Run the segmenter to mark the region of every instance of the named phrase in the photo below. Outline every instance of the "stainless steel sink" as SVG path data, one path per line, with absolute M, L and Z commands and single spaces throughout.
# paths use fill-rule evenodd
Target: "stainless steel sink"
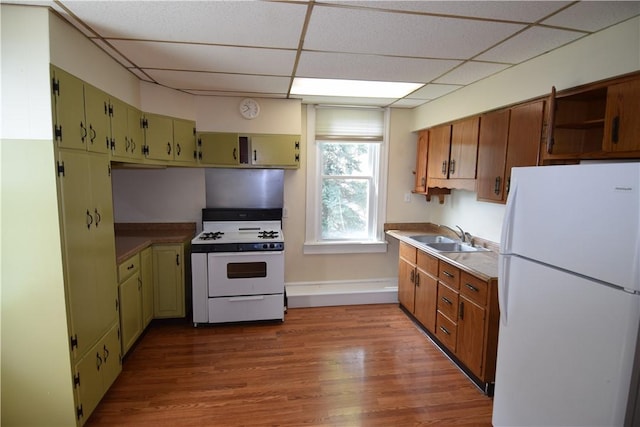
M 487 251 L 487 249 L 479 247 L 475 247 L 458 242 L 438 242 L 428 243 L 425 245 L 439 252 L 470 252 Z
M 455 240 L 452 239 L 445 236 L 439 235 L 415 235 L 409 237 L 418 242 L 428 245 L 434 243 L 455 243 Z

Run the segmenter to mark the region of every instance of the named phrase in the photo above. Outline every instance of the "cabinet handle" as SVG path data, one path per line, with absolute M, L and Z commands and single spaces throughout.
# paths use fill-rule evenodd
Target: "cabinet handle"
M 89 128 L 90 134 L 90 141 L 93 145 L 95 139 L 97 135 L 96 131 L 93 128 L 91 124 Z
M 89 210 L 87 209 L 86 213 L 87 227 L 89 230 L 90 228 L 90 227 L 93 223 L 93 218 Z
M 416 283 L 415 281 L 416 286 L 419 286 L 420 284 L 420 277 L 419 273 L 416 273 Z
M 612 130 L 611 135 L 612 143 L 617 144 L 619 141 L 619 128 L 620 120 L 619 116 L 615 116 L 613 120 L 612 125 Z
M 134 264 L 132 264 L 126 268 L 128 269 L 129 270 L 130 270 L 134 268 Z
M 494 193 L 499 196 L 500 192 L 501 177 L 497 176 L 495 179 L 494 189 Z
M 181 152 L 181 148 L 179 143 L 178 142 L 176 152 L 177 156 L 180 156 Z
M 452 301 L 445 297 L 441 297 L 441 300 L 447 304 L 450 305 L 452 305 Z
M 97 351 L 96 356 L 96 366 L 97 370 L 100 370 L 101 366 L 103 362 L 103 361 L 99 353 Z
M 479 289 L 471 284 L 469 283 L 465 283 L 465 286 L 470 290 L 474 292 L 479 292 Z
M 454 274 L 447 272 L 449 271 L 443 270 L 443 274 L 448 277 L 450 278 L 454 278 L 455 276 Z
M 233 159 L 236 160 L 237 160 L 237 150 L 235 147 L 233 150 Z
M 455 162 L 456 164 L 455 160 L 451 160 L 450 163 L 450 173 L 451 175 L 455 174 Z
M 106 363 L 108 359 L 109 355 L 110 354 L 108 349 L 106 345 L 104 345 L 103 348 L 104 362 Z
M 440 330 L 447 335 L 451 335 L 451 334 L 444 326 L 440 326 Z
M 97 208 L 96 207 L 94 211 L 96 220 L 95 225 L 97 228 L 98 226 L 101 221 L 101 216 L 97 210 Z
M 509 176 L 506 180 L 506 194 L 508 194 L 510 190 L 510 178 Z
M 464 320 L 464 304 L 461 300 L 459 308 L 459 318 L 462 320 Z
M 125 137 L 125 152 L 128 152 L 131 145 L 130 141 L 128 137 Z
M 257 161 L 257 150 L 254 150 L 253 152 L 254 156 L 252 157 L 254 157 L 254 161 Z
M 87 130 L 83 122 L 80 122 L 81 134 L 81 139 L 82 143 L 85 143 L 85 140 L 87 136 Z
M 171 153 L 171 145 L 169 141 L 167 144 L 168 149 L 167 150 L 167 154 L 170 155 Z
M 411 283 L 415 283 L 415 272 L 413 269 L 410 274 L 410 281 Z
M 136 147 L 136 145 L 134 141 L 134 140 L 130 140 L 131 142 L 131 151 L 133 154 Z
M 445 159 L 442 163 L 442 167 L 441 171 L 443 175 L 446 175 L 447 167 L 447 162 Z
M 178 254 L 176 254 L 176 265 L 179 266 L 180 264 L 180 255 Z

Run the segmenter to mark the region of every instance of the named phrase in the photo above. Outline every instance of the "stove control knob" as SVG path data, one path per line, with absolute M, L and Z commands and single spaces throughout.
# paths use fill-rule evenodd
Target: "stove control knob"
M 263 244 L 263 249 L 267 249 L 268 247 L 268 245 L 267 244 Z
M 275 246 L 272 242 L 270 245 L 270 249 L 271 247 L 273 249 Z

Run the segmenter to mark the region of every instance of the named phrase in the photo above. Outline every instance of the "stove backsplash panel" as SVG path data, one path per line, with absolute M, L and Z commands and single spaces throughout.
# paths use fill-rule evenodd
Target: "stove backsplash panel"
M 284 186 L 284 169 L 242 169 L 209 168 L 205 169 L 206 208 L 244 208 L 259 209 L 283 208 Z

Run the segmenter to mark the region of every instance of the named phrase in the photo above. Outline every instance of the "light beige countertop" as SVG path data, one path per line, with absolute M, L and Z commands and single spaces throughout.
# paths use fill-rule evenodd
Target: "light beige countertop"
M 145 249 L 153 244 L 172 243 L 181 243 L 190 242 L 195 234 L 196 227 L 195 223 L 115 223 L 115 230 L 116 261 L 118 265 L 123 262 L 128 258 Z
M 498 254 L 492 250 L 487 251 L 469 252 L 438 252 L 421 243 L 415 241 L 409 237 L 420 234 L 432 234 L 436 235 L 441 234 L 450 235 L 450 233 L 444 233 L 436 225 L 428 224 L 414 224 L 405 230 L 403 225 L 399 226 L 403 229 L 390 229 L 385 224 L 385 230 L 386 234 L 410 245 L 439 259 L 441 259 L 475 276 L 487 281 L 498 278 Z M 480 245 L 494 250 L 496 247 L 489 242 Z M 400 224 L 389 224 L 390 227 L 397 226 Z

